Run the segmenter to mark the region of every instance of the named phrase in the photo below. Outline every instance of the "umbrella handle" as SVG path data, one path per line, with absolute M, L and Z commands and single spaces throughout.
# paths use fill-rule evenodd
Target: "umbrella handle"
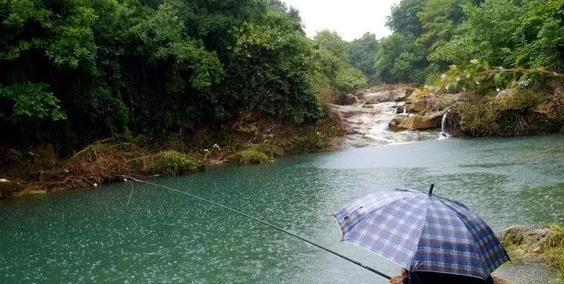
M 428 195 L 431 196 L 432 196 L 433 192 L 433 191 L 435 184 L 431 184 Z

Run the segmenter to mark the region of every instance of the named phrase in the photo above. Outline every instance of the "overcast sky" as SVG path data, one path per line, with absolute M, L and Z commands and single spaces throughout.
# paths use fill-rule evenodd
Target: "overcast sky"
M 390 15 L 390 10 L 393 4 L 397 4 L 401 0 L 282 0 L 282 1 L 299 10 L 302 20 L 305 25 L 307 34 L 311 37 L 321 30 L 327 29 L 338 32 L 344 39 L 349 41 L 360 37 L 366 32 L 372 32 L 379 38 L 390 34 L 389 29 L 385 26 L 386 16 Z

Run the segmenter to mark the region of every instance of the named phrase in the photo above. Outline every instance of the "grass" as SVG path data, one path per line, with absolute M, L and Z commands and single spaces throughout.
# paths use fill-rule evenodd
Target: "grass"
M 203 161 L 194 155 L 187 154 L 172 150 L 160 152 L 151 157 L 151 162 L 149 168 L 149 172 L 155 174 L 160 174 L 172 176 L 177 176 L 192 173 L 203 170 L 204 166 Z
M 550 233 L 545 243 L 541 247 L 542 251 L 546 254 L 546 261 L 550 266 L 555 267 L 559 271 L 561 279 L 564 280 L 564 228 L 559 225 L 552 225 L 550 228 Z
M 239 151 L 234 154 L 232 159 L 238 164 L 242 165 L 257 164 L 262 164 L 269 163 L 271 160 L 267 154 L 255 147 L 250 148 Z

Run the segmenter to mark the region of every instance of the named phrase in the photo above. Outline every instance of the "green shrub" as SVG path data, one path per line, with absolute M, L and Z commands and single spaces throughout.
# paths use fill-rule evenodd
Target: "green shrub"
M 175 151 L 163 151 L 153 156 L 153 158 L 149 167 L 149 171 L 154 174 L 159 174 L 172 175 L 174 176 L 191 173 L 199 171 L 203 169 L 203 163 L 200 159 L 193 156 Z
M 233 155 L 232 159 L 238 164 L 244 165 L 253 164 L 264 164 L 270 162 L 271 160 L 268 155 L 260 150 L 256 147 L 252 147 L 237 152 Z
M 329 138 L 321 132 L 317 131 L 310 131 L 301 136 L 296 137 L 290 141 L 290 147 L 292 150 L 292 152 L 299 152 L 299 153 L 320 151 L 328 148 L 329 144 Z

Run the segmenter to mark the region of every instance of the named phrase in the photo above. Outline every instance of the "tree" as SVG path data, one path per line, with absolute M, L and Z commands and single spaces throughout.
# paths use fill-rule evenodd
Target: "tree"
M 194 1 L 172 0 L 93 0 L 89 1 L 8 0 L 0 2 L 0 92 L 0 129 L 16 143 L 23 141 L 35 142 L 30 137 L 42 136 L 41 143 L 55 142 L 50 136 L 65 142 L 57 147 L 68 149 L 108 136 L 125 134 L 140 135 L 159 140 L 175 132 L 188 133 L 199 128 L 217 129 L 243 112 L 259 112 L 300 122 L 319 119 L 323 114 L 312 84 L 313 45 L 302 30 L 298 12 L 275 0 L 248 0 L 234 1 L 212 0 Z
M 457 28 L 456 33 L 449 42 L 440 47 L 431 55 L 431 59 L 435 61 L 439 60 L 460 65 L 466 64 L 473 59 L 481 59 L 497 66 L 547 67 L 556 70 L 562 70 L 562 54 L 561 47 L 564 41 L 564 29 L 562 25 L 562 13 L 564 6 L 564 1 L 559 0 L 541 1 L 528 0 L 524 1 L 500 0 L 486 0 L 483 4 L 475 6 L 467 5 L 464 10 L 467 19 Z
M 370 81 L 375 82 L 376 80 L 376 68 L 375 70 L 376 55 L 378 51 L 379 43 L 375 35 L 370 33 L 366 33 L 360 38 L 350 42 L 348 50 L 348 59 L 351 65 L 356 68 L 362 71 Z
M 428 0 L 402 0 L 399 4 L 392 7 L 391 16 L 388 17 L 387 21 L 387 25 L 394 33 L 398 33 L 410 37 L 418 37 L 422 31 L 422 27 L 417 15 L 423 8 Z
M 417 44 L 415 38 L 407 36 L 398 33 L 394 33 L 381 41 L 379 50 L 377 56 L 376 67 L 379 77 L 383 82 L 390 83 L 398 83 L 402 82 L 409 83 L 423 83 L 426 75 L 426 69 L 428 65 L 425 49 L 419 44 Z
M 316 34 L 314 38 L 314 42 L 318 47 L 323 48 L 329 51 L 339 58 L 344 59 L 346 58 L 348 49 L 348 43 L 342 39 L 338 33 L 329 31 L 327 29 Z

